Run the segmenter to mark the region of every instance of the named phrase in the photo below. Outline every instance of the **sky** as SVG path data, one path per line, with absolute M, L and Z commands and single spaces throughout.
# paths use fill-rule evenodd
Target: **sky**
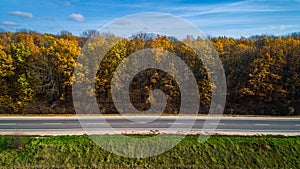
M 217 0 L 175 0 L 171 1 L 157 0 L 148 1 L 140 0 L 123 0 L 119 1 L 113 0 L 22 0 L 5 0 L 0 3 L 0 29 L 11 31 L 16 31 L 23 28 L 43 33 L 51 33 L 56 34 L 64 30 L 71 32 L 75 35 L 79 35 L 84 31 L 90 29 L 99 29 L 103 26 L 121 17 L 138 13 L 147 12 L 158 12 L 171 14 L 177 16 L 186 20 L 194 25 L 204 33 L 210 36 L 226 36 L 238 38 L 242 36 L 245 37 L 264 34 L 283 35 L 294 32 L 300 32 L 300 0 L 227 0 L 223 1 Z

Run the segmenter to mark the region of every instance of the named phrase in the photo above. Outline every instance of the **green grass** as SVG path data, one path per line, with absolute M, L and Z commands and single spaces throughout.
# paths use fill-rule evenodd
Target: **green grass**
M 244 137 L 216 136 L 210 137 L 205 143 L 199 143 L 197 137 L 193 136 L 189 136 L 180 142 L 177 146 L 163 154 L 153 157 L 137 159 L 129 158 L 125 158 L 111 153 L 98 146 L 86 136 L 66 136 L 38 138 L 30 137 L 18 137 L 0 136 L 0 168 L 94 168 L 300 168 L 300 137 Z M 114 140 L 123 139 L 119 136 L 99 136 L 102 137 L 114 137 Z M 169 136 L 165 139 L 173 139 L 175 136 Z

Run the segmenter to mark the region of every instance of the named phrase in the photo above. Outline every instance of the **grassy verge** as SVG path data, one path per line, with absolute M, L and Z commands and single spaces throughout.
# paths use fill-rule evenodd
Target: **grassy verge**
M 240 137 L 216 136 L 210 137 L 205 143 L 199 143 L 196 136 L 189 136 L 180 142 L 177 146 L 163 154 L 148 158 L 138 159 L 126 158 L 112 154 L 98 146 L 86 136 L 66 136 L 38 138 L 30 137 L 18 137 L 0 136 L 0 165 L 3 168 L 80 168 L 88 167 L 97 168 L 171 168 L 175 167 L 196 168 L 300 168 L 300 137 Z M 117 140 L 122 138 L 119 136 L 110 136 Z M 172 139 L 173 136 L 169 136 L 168 139 Z

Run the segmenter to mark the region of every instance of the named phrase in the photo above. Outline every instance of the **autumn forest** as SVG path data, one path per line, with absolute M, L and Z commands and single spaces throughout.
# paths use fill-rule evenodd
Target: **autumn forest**
M 72 98 L 73 71 L 78 57 L 86 41 L 95 31 L 91 30 L 83 32 L 81 36 L 75 36 L 68 32 L 64 31 L 57 35 L 40 33 L 25 30 L 17 32 L 0 31 L 0 114 L 75 114 Z M 216 50 L 222 62 L 225 71 L 227 87 L 225 114 L 260 115 L 300 115 L 300 33 L 294 33 L 284 36 L 254 36 L 247 38 L 210 37 L 209 40 Z M 185 44 L 192 40 L 187 38 L 185 43 L 163 36 L 156 36 L 148 37 L 141 34 L 128 39 L 121 39 L 105 56 L 94 80 L 98 105 L 102 113 L 118 113 L 112 100 L 110 83 L 113 73 L 118 65 L 131 54 L 139 50 L 147 48 L 157 48 L 169 51 L 182 58 L 190 67 L 197 81 L 201 100 L 199 113 L 207 113 L 210 105 L 211 97 L 211 91 L 216 89 L 216 85 L 210 82 L 207 70 L 204 69 L 201 63 L 197 65 L 193 59 L 197 54 Z M 138 110 L 149 110 L 149 94 L 151 90 L 159 88 L 165 92 L 168 100 L 164 113 L 169 114 L 176 114 L 180 108 L 180 91 L 174 79 L 164 71 L 150 69 L 139 73 L 131 83 L 130 94 L 131 100 Z M 105 40 L 116 37 L 112 35 L 98 36 L 97 44 L 105 45 Z

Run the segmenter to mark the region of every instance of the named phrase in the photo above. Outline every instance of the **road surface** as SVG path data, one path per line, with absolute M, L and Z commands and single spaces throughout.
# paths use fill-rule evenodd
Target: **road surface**
M 167 116 L 161 116 L 157 119 L 151 122 L 151 117 L 138 116 L 130 117 L 130 120 L 120 116 L 105 116 L 101 118 L 93 116 L 85 116 L 79 117 L 75 116 L 63 117 L 59 116 L 51 117 L 41 117 L 37 116 L 27 117 L 2 117 L 0 119 L 0 134 L 5 135 L 9 134 L 22 135 L 73 135 L 86 134 L 86 132 L 96 134 L 108 134 L 149 132 L 166 133 L 171 131 L 174 133 L 179 133 L 182 131 L 192 131 L 189 133 L 206 132 L 213 134 L 223 134 L 246 135 L 260 134 L 291 135 L 300 135 L 300 118 L 286 118 L 252 117 L 219 117 L 185 116 L 181 117 Z M 190 125 L 193 128 L 189 129 Z M 168 128 L 173 127 L 172 130 Z

